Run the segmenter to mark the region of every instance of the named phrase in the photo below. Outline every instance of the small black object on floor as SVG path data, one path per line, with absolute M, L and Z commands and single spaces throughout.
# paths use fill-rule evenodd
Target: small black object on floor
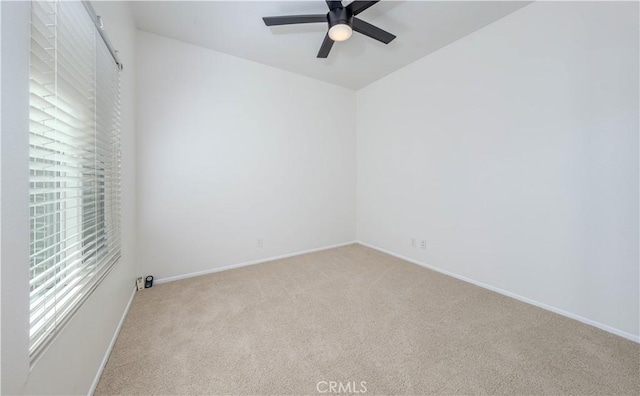
M 145 288 L 151 288 L 153 284 L 153 276 L 147 276 L 145 280 Z

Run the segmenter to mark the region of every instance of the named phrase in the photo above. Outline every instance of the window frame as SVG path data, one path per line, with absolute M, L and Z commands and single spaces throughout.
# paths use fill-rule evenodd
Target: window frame
M 29 356 L 32 365 L 38 359 L 87 299 L 108 275 L 119 261 L 121 254 L 121 207 L 120 90 L 120 72 L 123 67 L 104 30 L 100 17 L 96 15 L 90 2 L 64 2 L 60 0 L 30 1 L 30 59 L 29 63 L 30 95 L 29 106 L 41 115 L 52 116 L 39 124 L 30 116 L 29 139 L 29 182 L 32 189 L 29 201 L 30 250 L 29 259 Z M 92 90 L 76 91 L 93 105 L 93 116 L 87 111 L 89 107 L 74 108 L 78 114 L 86 113 L 93 122 L 74 126 L 62 133 L 58 128 L 60 103 L 66 103 L 70 109 L 74 99 L 58 88 L 58 79 L 61 72 L 67 73 L 64 77 L 86 88 L 88 80 Z M 40 57 L 53 51 L 54 95 L 35 91 L 30 85 L 43 85 L 32 76 L 35 61 L 41 61 Z M 78 40 L 91 47 L 93 59 L 83 58 L 93 67 L 88 73 L 80 67 L 76 68 L 69 60 L 77 43 L 74 36 L 68 33 L 90 34 Z M 64 47 L 58 45 L 61 38 L 58 31 L 61 22 L 59 6 L 69 7 L 67 41 Z M 53 5 L 54 10 L 44 27 L 34 8 L 42 4 Z M 76 158 L 57 146 L 69 146 L 69 142 L 81 142 L 83 153 Z M 45 144 L 39 144 L 37 136 L 45 137 L 47 133 L 53 142 L 65 134 L 64 144 L 53 144 L 48 152 Z M 54 40 L 53 48 L 36 48 L 40 53 L 34 56 L 34 35 L 39 35 L 39 41 Z M 66 68 L 59 69 L 58 52 L 65 48 Z M 52 27 L 55 33 L 51 36 L 42 35 L 42 31 Z M 43 107 L 45 102 L 54 103 L 55 110 Z M 36 130 L 42 126 L 41 136 L 32 131 L 34 121 Z M 69 130 L 80 131 L 80 135 L 66 134 Z M 38 194 L 38 188 L 51 191 Z M 56 159 L 58 154 L 66 159 Z

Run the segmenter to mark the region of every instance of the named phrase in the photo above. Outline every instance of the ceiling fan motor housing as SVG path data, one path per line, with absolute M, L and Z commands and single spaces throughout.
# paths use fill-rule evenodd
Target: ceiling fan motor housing
M 330 10 L 328 14 L 328 22 L 330 28 L 336 25 L 340 24 L 344 24 L 352 26 L 353 16 L 351 10 L 345 7 L 340 8 L 335 8 Z

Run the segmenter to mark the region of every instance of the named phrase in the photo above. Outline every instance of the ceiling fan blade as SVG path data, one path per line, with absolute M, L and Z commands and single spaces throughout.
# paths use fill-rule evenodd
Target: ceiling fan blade
M 350 9 L 352 11 L 352 15 L 357 15 L 362 12 L 379 2 L 379 0 L 377 1 L 354 1 L 347 6 L 346 8 Z
M 327 58 L 330 51 L 334 43 L 334 41 L 329 37 L 328 32 L 325 37 L 321 47 L 317 55 L 317 58 Z
M 327 5 L 330 10 L 332 10 L 336 8 L 342 8 L 342 1 L 332 1 L 326 0 Z
M 268 26 L 273 26 L 294 24 L 315 23 L 323 22 L 327 23 L 327 14 L 315 14 L 313 15 L 295 15 L 283 16 L 263 17 L 264 23 Z
M 374 39 L 382 42 L 387 44 L 397 37 L 396 36 L 377 27 L 357 18 L 353 18 L 353 22 L 352 27 L 354 31 L 358 32 Z

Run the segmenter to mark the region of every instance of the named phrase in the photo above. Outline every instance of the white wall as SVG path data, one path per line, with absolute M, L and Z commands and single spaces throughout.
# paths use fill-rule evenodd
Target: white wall
M 139 273 L 161 279 L 269 257 L 351 241 L 355 240 L 355 92 L 329 84 L 242 59 L 141 31 L 137 41 L 138 189 L 138 209 Z M 264 238 L 264 247 L 257 247 L 257 238 Z
M 28 137 L 27 131 L 28 125 L 29 8 L 28 2 L 0 2 L 1 16 L 0 51 L 1 55 L 0 76 L 2 88 L 0 142 L 0 187 L 2 193 L 0 211 L 0 244 L 1 295 L 0 299 L 1 321 L 0 345 L 1 353 L 1 394 L 17 393 L 26 378 L 29 367 L 28 354 L 28 303 L 29 224 L 28 219 Z
M 526 7 L 360 90 L 357 95 L 358 163 L 358 238 L 362 241 L 595 322 L 612 331 L 637 339 L 639 334 L 638 179 L 638 4 L 598 2 L 537 3 Z M 427 239 L 427 250 L 411 247 L 410 238 Z
M 135 27 L 129 4 L 124 2 L 93 3 L 97 13 L 103 17 L 106 29 L 125 66 L 122 76 L 122 148 L 123 249 L 122 259 L 30 370 L 28 359 L 28 248 L 29 240 L 28 223 L 28 138 L 28 72 L 29 50 L 29 2 L 2 2 L 0 6 L 2 11 L 2 132 L 1 136 L 2 202 L 0 214 L 1 229 L 2 311 L 2 394 L 88 394 L 115 330 L 121 318 L 134 287 L 135 225 L 135 172 L 134 71 Z

